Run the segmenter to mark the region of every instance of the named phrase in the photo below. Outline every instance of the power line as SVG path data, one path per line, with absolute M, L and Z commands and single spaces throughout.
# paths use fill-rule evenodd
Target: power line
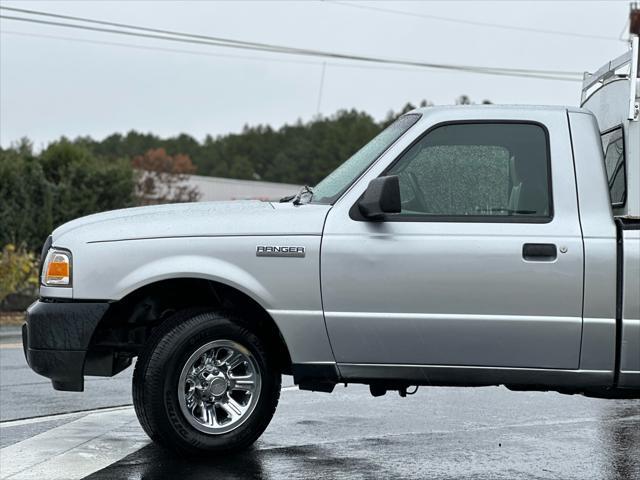
M 94 40 L 83 38 L 54 35 L 40 34 L 26 32 L 6 30 L 0 30 L 0 34 L 5 34 L 36 38 L 54 39 L 93 45 L 100 45 L 121 47 L 149 51 L 155 51 L 169 53 L 185 54 L 218 58 L 229 58 L 245 60 L 269 62 L 290 63 L 312 65 L 321 65 L 320 62 L 308 60 L 272 58 L 232 54 L 216 53 L 182 49 L 168 48 L 136 44 L 128 43 Z M 355 68 L 365 68 L 364 66 L 358 65 L 344 65 L 348 67 L 351 66 Z M 385 69 L 389 67 L 375 66 L 369 68 Z
M 27 14 L 75 21 L 122 28 L 148 32 L 152 33 L 170 35 L 232 44 L 248 46 L 263 47 L 278 49 L 289 49 L 293 51 L 298 50 L 292 48 L 262 43 L 244 41 L 206 35 L 160 29 L 134 25 L 75 16 L 66 15 L 28 9 L 0 6 L 0 9 L 12 11 Z
M 334 0 L 325 3 L 385 13 L 446 22 L 499 29 L 540 34 L 556 35 L 588 39 L 615 41 L 621 41 L 618 37 L 589 34 L 574 32 L 567 32 L 558 30 L 534 28 L 532 27 L 508 25 L 496 23 L 462 19 L 458 18 L 404 11 L 381 7 L 366 5 Z
M 112 46 L 149 51 L 153 51 L 219 58 L 226 58 L 242 60 L 296 64 L 320 66 L 324 64 L 328 67 L 337 68 L 391 71 L 408 72 L 425 72 L 426 68 L 403 66 L 381 65 L 345 63 L 323 62 L 309 60 L 291 59 L 272 58 L 232 54 L 215 53 L 191 50 L 158 47 L 136 44 L 117 42 L 95 40 L 73 37 L 32 33 L 7 30 L 0 30 L 0 34 L 5 35 L 14 35 L 26 37 L 52 39 L 61 40 L 84 44 Z M 434 73 L 444 73 L 441 70 Z
M 168 41 L 257 51 L 284 54 L 310 56 L 392 65 L 396 65 L 497 75 L 556 80 L 570 81 L 579 80 L 579 72 L 572 72 L 548 70 L 521 69 L 442 64 L 382 58 L 322 51 L 279 46 L 254 42 L 249 42 L 197 35 L 201 39 L 191 38 L 182 38 L 185 34 L 195 38 L 196 35 L 177 32 L 165 31 L 170 33 L 163 35 L 152 33 L 143 33 L 111 28 L 98 27 L 22 17 L 0 15 L 4 19 L 68 28 Z M 78 21 L 107 23 L 102 21 L 78 17 L 73 17 Z M 153 30 L 146 27 L 139 27 L 131 25 L 122 28 Z M 38 12 L 44 15 L 57 15 L 44 12 Z M 8 7 L 0 7 L 0 9 L 8 9 Z
M 247 47 L 255 47 L 262 50 L 276 51 L 279 53 L 294 53 L 305 55 L 311 55 L 341 57 L 349 57 L 349 59 L 354 59 L 354 55 L 344 54 L 269 44 L 254 42 L 250 42 L 233 39 L 161 29 L 153 28 L 121 23 L 99 20 L 83 17 L 64 15 L 47 12 L 9 7 L 0 6 L 1 9 L 36 15 L 59 18 L 76 21 L 117 27 L 180 37 L 192 38 L 198 40 L 204 40 L 215 42 L 217 47 L 220 42 L 225 44 L 234 45 L 236 49 L 240 46 Z M 469 67 L 477 69 L 497 70 L 511 72 L 540 74 L 563 75 L 577 75 L 581 76 L 583 72 L 572 72 L 551 70 L 517 69 L 497 67 Z M 365 60 L 371 57 L 358 56 L 358 60 Z M 455 65 L 444 65 L 448 67 L 459 67 Z M 424 64 L 413 66 L 428 66 Z M 16 19 L 19 17 L 12 17 L 10 18 Z M 382 59 L 375 59 L 373 60 L 379 61 Z M 36 22 L 46 22 L 34 20 Z

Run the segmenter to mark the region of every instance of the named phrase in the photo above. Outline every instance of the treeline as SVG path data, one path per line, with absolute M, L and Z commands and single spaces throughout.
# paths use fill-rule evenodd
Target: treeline
M 54 143 L 39 154 L 35 154 L 30 144 L 25 139 L 17 146 L 0 152 L 0 248 L 10 243 L 37 252 L 53 228 L 72 219 L 92 213 L 134 205 L 135 175 L 130 162 L 125 159 L 102 160 L 83 148 L 65 140 Z
M 107 159 L 132 158 L 154 148 L 164 148 L 169 155 L 185 154 L 189 156 L 199 175 L 313 185 L 329 173 L 381 130 L 386 123 L 398 114 L 391 115 L 385 122 L 376 122 L 369 114 L 353 110 L 345 110 L 328 117 L 315 119 L 306 123 L 299 121 L 293 125 L 286 125 L 277 129 L 267 125 L 245 126 L 241 133 L 214 137 L 209 135 L 201 142 L 186 134 L 164 139 L 152 134 L 147 134 L 131 131 L 124 135 L 118 133 L 111 135 L 100 141 L 89 138 L 77 138 L 74 143 L 82 146 L 95 155 Z
M 0 310 L 19 310 L 25 308 L 34 297 L 38 284 L 38 256 L 44 240 L 56 226 L 78 217 L 101 211 L 134 205 L 135 175 L 131 163 L 124 158 L 107 162 L 99 159 L 85 149 L 64 140 L 52 144 L 41 153 L 35 154 L 28 141 L 24 140 L 11 149 L 0 151 Z

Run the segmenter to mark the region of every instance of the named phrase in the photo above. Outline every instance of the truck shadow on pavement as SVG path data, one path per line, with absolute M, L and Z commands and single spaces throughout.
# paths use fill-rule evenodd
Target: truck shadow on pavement
M 86 478 L 91 480 L 124 479 L 148 480 L 166 478 L 179 478 L 183 480 L 196 480 L 216 478 L 223 478 L 227 480 L 289 478 L 307 472 L 308 476 L 318 479 L 339 477 L 346 473 L 381 471 L 380 467 L 370 460 L 362 458 L 335 457 L 322 447 L 314 446 L 301 446 L 266 448 L 260 449 L 252 448 L 246 452 L 207 459 L 199 458 L 181 457 L 158 446 L 151 444 L 111 466 L 97 472 Z

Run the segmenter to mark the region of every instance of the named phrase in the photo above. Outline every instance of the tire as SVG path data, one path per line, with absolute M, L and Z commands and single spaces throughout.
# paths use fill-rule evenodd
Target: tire
M 242 320 L 224 314 L 200 310 L 185 310 L 172 314 L 152 335 L 138 359 L 133 376 L 133 401 L 135 410 L 141 425 L 150 438 L 161 445 L 182 454 L 195 455 L 239 451 L 253 444 L 267 427 L 276 409 L 280 394 L 281 376 L 274 362 L 275 356 L 258 336 L 250 330 Z

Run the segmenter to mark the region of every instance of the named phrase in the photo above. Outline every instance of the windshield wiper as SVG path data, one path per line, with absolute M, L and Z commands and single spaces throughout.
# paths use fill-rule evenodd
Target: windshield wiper
M 310 202 L 313 195 L 313 191 L 312 188 L 307 185 L 304 185 L 295 196 L 293 199 L 293 204 L 296 205 L 301 205 L 301 204 Z M 303 197 L 308 196 L 307 200 L 303 202 Z

